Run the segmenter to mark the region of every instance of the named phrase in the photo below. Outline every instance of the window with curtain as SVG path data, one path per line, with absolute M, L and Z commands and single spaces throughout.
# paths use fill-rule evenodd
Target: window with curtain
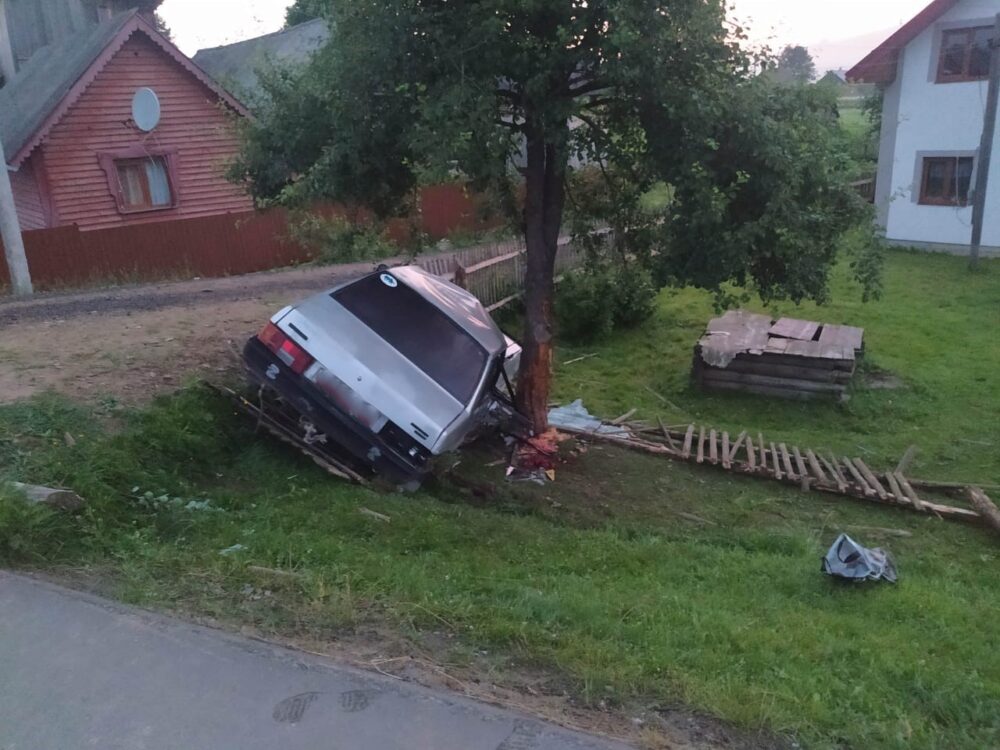
M 974 167 L 974 157 L 933 157 L 923 159 L 923 171 L 919 203 L 926 205 L 959 206 L 968 206 Z
M 171 207 L 174 203 L 165 156 L 150 156 L 136 159 L 123 159 L 115 161 L 121 193 L 121 208 L 128 211 L 156 210 Z

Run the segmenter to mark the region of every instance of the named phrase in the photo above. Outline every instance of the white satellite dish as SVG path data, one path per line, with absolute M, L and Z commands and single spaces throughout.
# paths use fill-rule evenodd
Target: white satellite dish
M 149 132 L 156 128 L 160 121 L 161 113 L 161 106 L 157 94 L 150 88 L 144 87 L 137 90 L 132 100 L 132 118 L 136 126 L 144 132 Z

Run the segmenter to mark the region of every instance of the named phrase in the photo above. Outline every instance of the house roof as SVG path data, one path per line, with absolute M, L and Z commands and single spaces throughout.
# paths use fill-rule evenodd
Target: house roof
M 323 47 L 330 38 L 330 30 L 326 20 L 319 18 L 274 33 L 232 44 L 198 51 L 193 58 L 194 62 L 218 80 L 223 82 L 237 93 L 251 98 L 259 92 L 257 71 L 269 61 L 289 65 L 304 64 L 314 52 Z
M 0 90 L 0 136 L 9 165 L 16 168 L 24 161 L 85 91 L 110 60 L 134 33 L 143 33 L 215 93 L 228 105 L 242 114 L 248 114 L 246 108 L 185 56 L 134 9 L 117 15 L 58 44 L 39 50 L 12 81 Z
M 852 82 L 877 83 L 890 83 L 895 79 L 900 52 L 919 35 L 933 24 L 945 13 L 957 5 L 960 0 L 935 0 L 893 34 L 847 73 L 848 80 Z

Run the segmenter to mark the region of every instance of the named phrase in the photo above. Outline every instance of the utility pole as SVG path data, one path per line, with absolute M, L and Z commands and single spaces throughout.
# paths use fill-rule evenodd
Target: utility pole
M 997 14 L 990 46 L 991 50 L 988 93 L 984 119 L 984 124 L 979 151 L 978 165 L 974 195 L 972 237 L 969 266 L 972 270 L 978 269 L 981 246 L 990 168 L 997 122 L 998 104 L 1000 100 L 1000 14 Z
M 0 238 L 3 244 L 13 292 L 15 296 L 28 296 L 34 294 L 17 213 L 2 141 L 0 141 Z

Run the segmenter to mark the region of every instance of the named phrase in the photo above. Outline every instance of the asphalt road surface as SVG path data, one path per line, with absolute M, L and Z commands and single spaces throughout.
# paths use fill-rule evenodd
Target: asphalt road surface
M 524 715 L 479 704 L 452 694 L 432 690 L 337 665 L 329 661 L 135 609 L 0 570 L 0 749 L 17 750 L 288 750 L 625 750 L 625 745 L 565 730 Z

